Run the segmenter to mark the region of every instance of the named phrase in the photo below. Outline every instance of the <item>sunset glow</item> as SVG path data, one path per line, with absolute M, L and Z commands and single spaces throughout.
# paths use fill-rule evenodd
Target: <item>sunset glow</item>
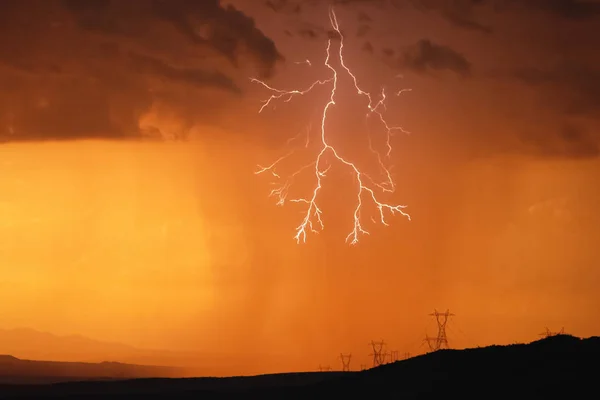
M 407 128 L 411 135 L 396 132 L 388 158 L 386 129 L 372 116 L 366 126 L 367 101 L 339 61 L 340 42 L 331 28 L 326 3 L 287 1 L 268 5 L 251 0 L 189 2 L 109 2 L 104 6 L 51 0 L 30 9 L 15 1 L 2 15 L 0 42 L 0 353 L 29 359 L 114 361 L 184 366 L 198 376 L 317 370 L 319 365 L 341 369 L 340 354 L 352 354 L 352 369 L 371 363 L 371 340 L 384 340 L 391 352 L 424 354 L 424 336 L 437 334 L 433 310 L 455 313 L 448 324 L 448 342 L 455 348 L 535 340 L 547 328 L 585 337 L 598 334 L 600 213 L 599 99 L 593 85 L 599 53 L 590 51 L 596 21 L 529 4 L 498 10 L 482 5 L 464 12 L 433 6 L 395 8 L 387 2 L 337 2 L 335 10 L 344 43 L 344 59 L 366 94 L 386 94 L 386 122 Z M 381 203 L 409 205 L 411 221 L 397 214 L 382 225 L 368 189 L 358 186 L 353 162 L 369 174 L 380 172 L 379 159 L 368 151 L 370 143 L 378 150 L 393 181 L 379 195 Z M 269 198 L 273 175 L 254 173 L 290 151 L 288 140 L 298 134 L 297 151 L 272 171 L 284 178 L 306 164 L 313 163 L 284 190 L 285 207 L 275 207 L 281 193 Z M 283 98 L 258 113 L 273 88 L 306 88 L 333 73 L 324 62 L 328 40 L 334 79 L 287 103 Z M 298 246 L 294 234 L 304 241 L 302 222 L 319 207 L 327 227 Z M 327 111 L 326 140 L 320 128 L 334 81 L 336 105 Z M 344 237 L 368 229 L 357 246 L 349 246 Z M 306 128 L 312 129 L 311 150 L 303 153 Z M 316 203 L 311 203 L 316 178 L 323 179 Z M 321 149 L 328 150 L 329 164 L 314 159 Z M 357 211 L 358 191 L 362 190 L 365 209 Z M 333 150 L 349 162 L 333 163 Z M 304 204 L 287 204 L 289 200 L 303 198 Z M 554 63 L 558 54 L 570 62 Z M 252 75 L 269 87 L 248 80 Z M 396 96 L 406 86 L 412 91 Z

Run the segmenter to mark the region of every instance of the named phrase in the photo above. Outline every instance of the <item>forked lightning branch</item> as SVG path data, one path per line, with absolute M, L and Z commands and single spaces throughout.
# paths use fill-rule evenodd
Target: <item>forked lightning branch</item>
M 289 176 L 283 177 L 276 172 L 276 167 L 287 159 L 294 151 L 288 152 L 266 167 L 260 166 L 255 174 L 269 173 L 278 180 L 277 186 L 270 192 L 270 196 L 276 197 L 278 205 L 283 205 L 286 201 L 303 204 L 305 208 L 302 219 L 296 229 L 295 239 L 297 243 L 306 242 L 308 232 L 317 233 L 325 228 L 323 212 L 319 205 L 319 198 L 325 176 L 330 166 L 326 156 L 333 157 L 333 161 L 347 167 L 354 176 L 356 183 L 356 206 L 353 212 L 352 228 L 345 240 L 351 244 L 357 244 L 361 235 L 370 234 L 365 228 L 361 214 L 366 203 L 370 201 L 376 208 L 380 223 L 387 226 L 387 216 L 399 214 L 410 220 L 410 216 L 405 210 L 406 206 L 385 203 L 379 199 L 378 194 L 395 192 L 396 186 L 389 169 L 384 160 L 389 159 L 392 151 L 391 138 L 395 131 L 407 133 L 403 128 L 389 125 L 384 117 L 387 95 L 384 88 L 376 98 L 361 88 L 357 78 L 344 61 L 344 38 L 339 27 L 338 20 L 333 8 L 329 8 L 330 24 L 339 37 L 339 45 L 337 53 L 340 67 L 331 66 L 332 48 L 332 40 L 328 39 L 324 64 L 330 72 L 329 77 L 314 82 L 302 90 L 282 90 L 272 87 L 263 81 L 252 78 L 252 82 L 259 84 L 271 92 L 271 96 L 262 103 L 259 113 L 277 101 L 290 102 L 293 98 L 307 94 L 316 87 L 327 85 L 330 89 L 327 100 L 322 110 L 320 121 L 319 147 L 310 163 L 301 166 Z M 364 97 L 366 105 L 366 117 L 376 117 L 385 137 L 386 151 L 383 155 L 373 147 L 370 135 L 368 151 L 375 155 L 383 174 L 383 181 L 379 182 L 366 172 L 360 169 L 354 161 L 344 156 L 330 143 L 327 127 L 328 112 L 336 105 L 336 94 L 338 86 L 338 77 L 342 74 L 347 74 L 352 80 L 357 96 Z M 288 198 L 288 193 L 296 177 L 303 173 L 312 173 L 314 177 L 314 186 L 303 198 Z M 411 89 L 402 89 L 395 94 L 398 95 Z

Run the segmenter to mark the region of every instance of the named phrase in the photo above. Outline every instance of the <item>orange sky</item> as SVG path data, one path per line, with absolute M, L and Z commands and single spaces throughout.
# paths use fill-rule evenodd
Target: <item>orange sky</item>
M 300 246 L 292 239 L 303 209 L 301 205 L 274 206 L 267 177 L 252 175 L 256 167 L 279 157 L 286 140 L 304 126 L 316 107 L 324 103 L 326 91 L 256 114 L 265 93 L 242 79 L 252 66 L 239 66 L 241 98 L 209 90 L 190 94 L 190 100 L 182 104 L 174 85 L 169 96 L 153 101 L 137 116 L 139 125 L 160 129 L 163 141 L 118 140 L 84 134 L 56 142 L 46 125 L 42 143 L 29 125 L 20 125 L 25 139 L 0 143 L 0 305 L 0 328 L 28 327 L 61 335 L 75 334 L 147 348 L 221 353 L 240 358 L 255 356 L 253 368 L 241 367 L 237 373 L 282 369 L 313 369 L 319 364 L 337 365 L 339 352 L 354 353 L 353 365 L 368 364 L 369 341 L 382 338 L 400 352 L 420 353 L 423 336 L 437 334 L 429 312 L 449 308 L 457 314 L 448 331 L 451 345 L 459 347 L 532 340 L 547 327 L 583 336 L 597 335 L 599 327 L 593 316 L 600 304 L 595 284 L 600 281 L 596 248 L 600 233 L 598 212 L 600 161 L 577 146 L 596 143 L 598 122 L 588 113 L 564 116 L 555 91 L 547 95 L 517 81 L 499 81 L 500 66 L 487 75 L 468 78 L 432 77 L 409 71 L 403 80 L 377 57 L 359 53 L 360 41 L 350 41 L 348 56 L 370 91 L 382 83 L 414 89 L 408 96 L 390 100 L 390 118 L 414 133 L 394 137 L 394 173 L 400 188 L 388 200 L 408 205 L 413 221 L 390 216 L 390 227 L 368 225 L 371 235 L 352 248 L 343 242 L 351 227 L 355 186 L 343 169 L 334 169 L 327 178 L 322 200 L 326 229 Z M 495 36 L 499 54 L 483 51 L 489 39 L 421 15 L 423 26 L 411 36 L 400 36 L 392 24 L 378 33 L 392 43 L 395 36 L 410 44 L 429 32 L 434 39 L 445 37 L 467 54 L 476 72 L 490 66 L 489 56 L 513 65 L 523 47 L 508 50 L 509 37 L 520 30 L 513 26 Z M 249 9 L 241 0 L 237 6 L 253 17 L 266 35 L 272 37 L 287 61 L 279 66 L 272 82 L 282 87 L 308 83 L 325 70 L 316 65 L 310 71 L 292 61 L 323 56 L 323 40 L 302 43 L 281 33 L 286 17 L 274 18 L 270 9 Z M 345 80 L 329 129 L 346 153 L 359 155 L 361 115 Z M 111 116 L 125 115 L 136 91 L 110 98 Z M 261 360 L 260 354 L 285 356 L 279 367 Z M 39 99 L 40 87 L 23 91 L 22 102 Z M 342 22 L 359 12 L 354 7 L 340 10 Z M 49 84 L 44 96 L 59 101 L 54 86 Z M 564 131 L 573 125 L 578 135 L 570 142 Z M 187 129 L 189 141 L 168 140 Z M 298 194 L 310 189 L 310 181 L 299 181 Z M 81 110 L 92 122 L 93 109 L 82 103 Z M 308 7 L 307 16 L 322 15 Z M 541 55 L 548 42 L 535 47 Z M 144 83 L 156 88 L 154 77 Z M 382 11 L 367 9 L 374 18 Z M 218 112 L 205 111 L 207 106 L 219 108 Z
M 47 144 L 16 144 L 3 147 L 2 209 L 3 304 L 3 327 L 27 326 L 59 334 L 78 333 L 95 338 L 132 344 L 141 347 L 207 351 L 217 348 L 226 353 L 281 353 L 303 358 L 300 367 L 309 367 L 317 360 L 328 360 L 340 351 L 368 355 L 367 342 L 380 336 L 401 351 L 418 352 L 422 335 L 436 333 L 426 314 L 434 308 L 450 307 L 457 315 L 450 338 L 457 347 L 531 339 L 545 326 L 564 326 L 571 332 L 585 336 L 598 332 L 591 315 L 599 304 L 594 283 L 599 279 L 593 247 L 599 231 L 593 207 L 599 195 L 590 172 L 597 162 L 539 162 L 523 159 L 490 161 L 438 167 L 452 173 L 453 183 L 415 171 L 406 187 L 414 218 L 410 224 L 397 217 L 387 229 L 377 227 L 358 246 L 349 247 L 342 242 L 348 227 L 348 213 L 335 212 L 331 195 L 325 201 L 327 229 L 299 247 L 292 239 L 298 208 L 277 208 L 264 197 L 264 187 L 250 175 L 252 165 L 246 149 L 183 144 L 139 144 L 95 142 Z M 428 178 L 429 185 L 414 183 L 422 176 Z

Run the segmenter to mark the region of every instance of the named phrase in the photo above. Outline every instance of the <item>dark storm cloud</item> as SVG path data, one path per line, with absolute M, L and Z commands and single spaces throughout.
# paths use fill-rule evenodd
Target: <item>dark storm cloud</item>
M 587 158 L 592 157 L 597 157 L 600 153 L 600 148 L 597 141 L 597 137 L 583 127 L 571 124 L 565 124 L 559 132 L 559 137 L 563 142 L 568 155 L 579 158 L 583 157 Z
M 139 134 L 138 119 L 156 103 L 166 104 L 185 118 L 214 116 L 226 94 L 240 95 L 235 70 L 248 62 L 257 68 L 261 76 L 272 75 L 277 62 L 282 59 L 273 42 L 258 29 L 251 18 L 232 7 L 224 7 L 216 0 L 195 1 L 187 0 L 135 0 L 127 1 L 105 0 L 80 1 L 72 0 L 3 0 L 0 16 L 0 140 L 69 139 L 92 137 L 134 137 Z
M 431 11 L 439 13 L 453 24 L 460 27 L 487 33 L 491 33 L 491 28 L 476 21 L 474 15 L 474 6 L 482 3 L 486 3 L 486 0 L 455 0 L 453 1 L 443 0 L 338 0 L 329 0 L 329 4 L 334 5 L 351 6 L 356 5 L 375 6 L 382 7 L 390 4 L 393 8 L 400 9 L 407 5 L 422 11 L 427 12 Z M 288 12 L 296 7 L 303 5 L 315 6 L 323 4 L 323 0 L 278 0 L 275 6 L 268 4 L 269 7 L 278 12 Z M 371 21 L 369 15 L 362 10 L 358 15 L 359 22 L 367 22 Z
M 141 38 L 145 29 L 151 29 L 154 23 L 165 23 L 179 33 L 190 45 L 209 48 L 225 57 L 233 63 L 237 63 L 239 50 L 242 46 L 248 49 L 257 62 L 261 64 L 265 74 L 269 74 L 274 65 L 281 57 L 272 40 L 266 37 L 255 25 L 254 20 L 231 6 L 224 8 L 215 0 L 194 1 L 190 0 L 133 0 L 126 2 L 114 0 L 95 0 L 87 6 L 82 6 L 78 0 L 64 0 L 63 4 L 71 11 L 83 29 L 108 35 L 127 37 L 137 37 L 142 40 L 151 38 Z
M 600 4 L 595 0 L 488 0 L 495 4 L 498 10 L 502 10 L 502 6 L 507 9 L 511 8 L 515 9 L 519 8 L 523 10 L 538 12 L 538 11 L 545 12 L 560 18 L 569 19 L 582 19 L 593 18 L 600 15 Z
M 493 28 L 478 17 L 480 11 L 487 8 L 499 13 L 508 11 L 532 13 L 543 13 L 562 19 L 582 19 L 593 18 L 600 15 L 600 3 L 594 0 L 330 0 L 329 3 L 335 5 L 346 5 L 391 6 L 398 9 L 408 6 L 420 11 L 437 13 L 453 25 L 460 28 L 488 34 L 493 32 Z M 294 9 L 292 5 L 300 6 L 300 4 L 313 6 L 322 4 L 322 0 L 279 0 L 278 4 L 285 4 L 286 7 L 280 6 L 276 11 L 285 11 L 289 9 Z
M 513 71 L 512 76 L 522 82 L 541 90 L 547 101 L 551 100 L 565 112 L 571 114 L 585 114 L 593 117 L 600 118 L 600 67 L 593 68 L 581 65 L 568 64 L 547 68 L 520 68 Z
M 561 19 L 585 19 L 600 16 L 600 3 L 594 0 L 455 0 L 451 1 L 445 0 L 408 0 L 415 9 L 425 12 L 436 12 L 455 26 L 466 29 L 488 33 L 492 33 L 492 28 L 485 23 L 478 20 L 477 15 L 485 6 L 498 13 L 507 12 L 523 12 L 533 14 L 544 14 Z
M 384 7 L 387 14 L 406 8 L 419 11 L 424 18 L 438 16 L 447 21 L 453 28 L 473 32 L 474 42 L 486 40 L 484 46 L 496 45 L 493 51 L 510 52 L 507 48 L 523 46 L 514 35 L 512 24 L 527 24 L 527 29 L 536 30 L 526 39 L 532 47 L 531 58 L 523 59 L 505 57 L 510 64 L 502 67 L 505 72 L 492 72 L 484 61 L 478 68 L 480 79 L 485 76 L 504 79 L 506 83 L 518 81 L 515 91 L 523 90 L 523 83 L 532 89 L 541 100 L 539 109 L 532 109 L 532 113 L 550 114 L 555 126 L 540 132 L 534 129 L 525 132 L 516 127 L 510 132 L 519 136 L 520 150 L 541 157 L 580 158 L 598 157 L 599 153 L 600 133 L 590 123 L 591 118 L 600 119 L 600 68 L 596 57 L 600 36 L 591 21 L 597 20 L 600 27 L 600 1 L 563 0 L 359 0 L 331 1 L 327 4 L 347 5 L 358 18 L 352 31 L 357 37 L 364 37 L 370 27 L 377 28 L 368 19 L 369 6 Z M 374 48 L 373 41 L 363 41 L 362 51 L 380 57 L 392 68 L 424 74 L 437 74 L 447 71 L 462 77 L 472 76 L 473 66 L 466 56 L 453 48 L 424 39 L 411 46 L 390 48 L 388 42 L 379 48 Z M 324 1 L 312 0 L 287 0 L 287 4 L 302 4 L 307 14 L 311 7 L 323 5 Z M 564 64 L 551 66 L 547 61 L 561 58 Z M 467 46 L 475 58 L 477 54 L 476 44 Z M 476 85 L 485 84 L 481 80 Z
M 307 8 L 303 6 L 315 7 L 325 4 L 334 5 L 350 6 L 355 4 L 362 5 L 383 5 L 386 3 L 381 0 L 290 0 L 269 0 L 264 3 L 266 7 L 277 13 L 292 14 L 300 14 Z M 334 39 L 339 39 L 339 35 L 328 27 L 320 26 L 304 21 L 298 21 L 301 27 L 297 30 L 298 36 L 310 40 L 323 38 Z M 372 18 L 364 11 L 357 12 L 357 19 L 360 24 L 358 27 L 353 29 L 356 33 L 356 37 L 365 37 L 371 30 L 371 26 L 366 23 L 372 22 Z M 346 32 L 342 31 L 342 35 L 346 36 Z
M 242 93 L 231 78 L 219 72 L 193 68 L 174 68 L 162 60 L 147 56 L 132 53 L 130 56 L 135 70 L 142 72 L 147 72 L 152 75 L 158 76 L 173 82 L 199 88 L 214 87 L 236 93 Z
M 509 77 L 534 88 L 543 107 L 555 111 L 557 119 L 600 119 L 600 68 L 572 63 L 536 68 L 517 68 L 511 72 Z M 545 157 L 580 158 L 592 158 L 600 156 L 600 132 L 594 128 L 572 123 L 563 123 L 555 130 L 534 133 L 529 131 L 521 136 L 525 145 L 532 147 L 537 155 Z
M 334 0 L 330 2 L 335 5 L 337 4 L 341 5 L 360 4 L 375 5 L 375 4 L 379 5 L 383 3 L 383 1 L 381 0 Z
M 488 32 L 490 28 L 484 24 L 477 21 L 475 16 L 478 10 L 484 7 L 491 7 L 495 11 L 500 12 L 514 10 L 537 12 L 546 12 L 562 18 L 573 19 L 593 17 L 600 14 L 600 3 L 596 0 L 328 0 L 327 3 L 333 5 L 344 5 L 391 6 L 399 9 L 408 5 L 418 10 L 429 12 L 438 12 L 450 21 L 460 27 Z M 287 12 L 291 11 L 298 12 L 301 5 L 313 6 L 322 4 L 325 0 L 269 0 L 264 3 L 273 10 Z
M 450 71 L 462 77 L 468 77 L 471 73 L 471 63 L 467 60 L 465 56 L 447 46 L 434 43 L 427 39 L 422 39 L 415 44 L 403 49 L 398 56 L 393 59 L 387 61 L 394 67 L 400 69 L 413 71 L 419 73 L 432 73 L 444 71 Z
M 390 0 L 267 0 L 265 3 L 266 6 L 276 12 L 293 13 L 300 13 L 304 10 L 303 6 L 308 6 L 312 7 L 316 6 L 320 6 L 324 4 L 335 6 L 339 5 L 344 6 L 362 5 L 371 6 L 385 6 Z M 371 20 L 368 14 L 361 12 L 357 15 L 360 22 L 367 22 Z M 400 1 L 407 1 L 405 0 L 392 0 L 392 5 Z
M 534 154 L 541 157 L 582 159 L 587 158 L 597 158 L 600 154 L 600 148 L 598 142 L 598 136 L 591 131 L 579 125 L 569 123 L 565 123 L 555 131 L 541 132 L 534 134 L 530 132 L 525 133 L 521 137 L 525 145 L 533 149 Z
M 489 0 L 457 0 L 453 1 L 441 0 L 408 0 L 411 5 L 416 9 L 425 12 L 431 11 L 440 13 L 444 18 L 454 25 L 461 28 L 487 33 L 491 33 L 491 28 L 477 21 L 475 15 L 477 6 L 485 5 Z

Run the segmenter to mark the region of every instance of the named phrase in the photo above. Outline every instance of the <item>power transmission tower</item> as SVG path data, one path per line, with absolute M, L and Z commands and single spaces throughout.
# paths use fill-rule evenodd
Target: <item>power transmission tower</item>
M 373 353 L 368 355 L 373 357 L 373 367 L 375 367 L 379 366 L 383 364 L 385 360 L 384 359 L 385 355 L 383 353 L 385 343 L 382 339 L 382 341 L 378 342 L 371 341 L 370 345 L 371 345 L 373 351 Z
M 332 370 L 332 369 L 329 365 L 323 366 L 319 365 L 319 371 L 322 372 L 328 372 Z
M 399 360 L 399 351 L 391 351 L 390 354 L 390 362 L 395 362 Z
M 438 333 L 432 351 L 435 351 L 444 348 L 449 348 L 446 332 L 446 327 L 449 317 L 454 316 L 448 309 L 445 313 L 441 313 L 434 309 L 434 312 L 428 315 L 435 316 L 438 327 Z M 431 343 L 430 346 L 431 349 Z
M 340 357 L 342 364 L 342 370 L 345 372 L 349 372 L 350 370 L 350 363 L 352 355 L 350 354 L 345 355 L 345 354 L 341 353 L 340 356 Z
M 405 352 L 404 355 L 404 359 L 408 359 L 411 358 L 411 353 L 409 352 Z
M 546 327 L 545 330 L 545 332 L 538 334 L 546 338 L 554 336 L 563 335 L 565 334 L 564 327 L 559 331 L 558 332 L 554 332 L 550 331 L 550 329 Z

